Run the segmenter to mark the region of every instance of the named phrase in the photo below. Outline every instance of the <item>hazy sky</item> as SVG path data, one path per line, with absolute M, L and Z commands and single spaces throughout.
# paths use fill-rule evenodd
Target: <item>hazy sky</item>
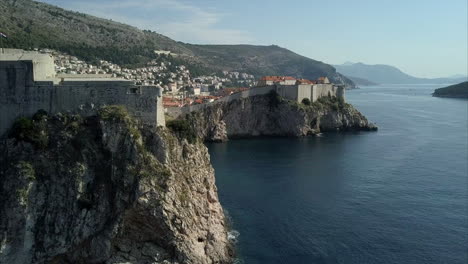
M 41 0 L 61 7 L 99 16 L 130 24 L 143 29 L 149 29 L 183 42 L 206 44 L 251 44 L 268 45 L 275 44 L 289 49 L 302 55 L 331 64 L 340 64 L 347 61 L 374 64 L 386 64 L 393 65 L 410 74 L 420 77 L 440 77 L 458 74 L 468 74 L 468 14 L 467 0 L 298 0 L 283 1 L 275 0 L 98 0 Z

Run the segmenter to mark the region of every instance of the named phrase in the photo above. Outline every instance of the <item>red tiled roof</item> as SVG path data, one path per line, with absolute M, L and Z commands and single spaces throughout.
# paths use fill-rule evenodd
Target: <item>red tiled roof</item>
M 314 84 L 317 82 L 309 80 L 305 79 L 298 79 L 297 82 L 299 84 Z
M 168 102 L 163 102 L 163 106 L 166 107 L 179 107 L 181 104 L 178 102 L 166 101 Z
M 276 82 L 288 80 L 297 80 L 293 77 L 287 76 L 264 76 L 259 79 L 262 81 L 272 81 Z

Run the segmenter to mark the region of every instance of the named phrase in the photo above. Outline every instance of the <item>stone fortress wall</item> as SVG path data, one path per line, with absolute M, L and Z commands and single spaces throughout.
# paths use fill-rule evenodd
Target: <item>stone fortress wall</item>
M 4 136 L 16 119 L 22 116 L 30 117 L 40 109 L 44 110 L 50 113 L 78 113 L 84 116 L 94 115 L 101 106 L 108 105 L 124 105 L 134 117 L 149 125 L 165 126 L 164 112 L 162 104 L 162 90 L 154 86 L 135 86 L 133 82 L 119 79 L 95 78 L 56 78 L 53 59 L 50 55 L 16 50 L 0 49 L 0 136 Z
M 179 107 L 171 107 L 165 109 L 166 114 L 174 118 L 175 118 L 181 115 L 200 110 L 212 104 L 220 103 L 224 103 L 243 98 L 245 98 L 257 95 L 265 95 L 272 91 L 276 91 L 281 96 L 287 99 L 299 102 L 300 103 L 304 98 L 308 98 L 312 102 L 314 102 L 321 97 L 328 96 L 338 97 L 344 99 L 345 95 L 345 90 L 343 86 L 337 86 L 333 84 L 300 84 L 298 85 L 269 85 L 261 87 L 257 87 L 221 98 L 211 103 L 202 104 Z

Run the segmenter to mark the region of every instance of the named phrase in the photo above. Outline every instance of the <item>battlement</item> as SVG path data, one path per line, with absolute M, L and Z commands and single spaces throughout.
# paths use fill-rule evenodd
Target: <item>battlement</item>
M 0 137 L 4 135 L 16 119 L 22 116 L 33 116 L 40 108 L 52 114 L 57 113 L 76 113 L 86 116 L 94 115 L 101 106 L 108 105 L 124 105 L 132 115 L 143 123 L 156 126 L 164 126 L 165 124 L 162 102 L 162 89 L 155 86 L 137 86 L 132 81 L 86 76 L 85 78 L 57 78 L 54 68 L 53 59 L 50 55 L 31 52 L 21 52 L 21 50 L 14 50 L 0 49 Z

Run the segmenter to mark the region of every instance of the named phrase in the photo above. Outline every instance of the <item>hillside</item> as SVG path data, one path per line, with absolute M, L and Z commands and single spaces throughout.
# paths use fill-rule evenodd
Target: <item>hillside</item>
M 154 50 L 169 50 L 180 55 L 171 59 L 175 63 L 187 65 L 191 71 L 201 74 L 209 74 L 224 70 L 246 72 L 257 76 L 266 75 L 291 75 L 296 77 L 313 79 L 323 76 L 328 76 L 332 81 L 345 84 L 349 87 L 354 88 L 353 82 L 347 78 L 336 72 L 335 68 L 327 64 L 313 60 L 277 46 L 229 45 L 193 45 L 175 41 L 158 33 L 107 20 L 84 14 L 66 10 L 50 5 L 29 0 L 1 0 L 0 5 L 0 30 L 10 37 L 3 42 L 4 47 L 29 49 L 34 48 L 52 48 L 81 58 L 87 61 L 103 59 L 128 67 L 134 67 L 141 66 L 155 57 Z
M 347 76 L 351 76 L 366 79 L 372 82 L 384 84 L 413 84 L 436 83 L 455 83 L 460 82 L 467 79 L 466 77 L 462 78 L 418 78 L 407 74 L 403 72 L 397 68 L 393 66 L 380 64 L 376 65 L 371 65 L 360 63 L 348 63 L 341 65 L 334 65 L 337 71 Z
M 433 92 L 433 96 L 440 97 L 464 98 L 468 98 L 468 81 L 466 81 L 461 83 L 442 88 L 436 89 L 434 93 Z
M 378 84 L 363 78 L 356 77 L 352 76 L 345 76 L 348 78 L 352 80 L 356 85 L 361 86 L 371 86 L 378 85 Z

